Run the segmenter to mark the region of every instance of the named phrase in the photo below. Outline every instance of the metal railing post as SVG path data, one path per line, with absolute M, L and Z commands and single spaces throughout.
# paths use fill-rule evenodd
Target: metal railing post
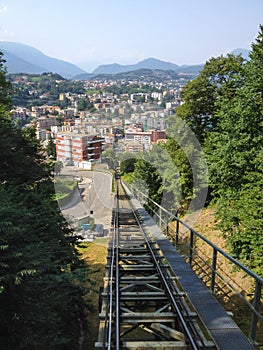
M 214 247 L 213 252 L 212 264 L 211 277 L 211 281 L 210 288 L 213 293 L 214 293 L 215 283 L 216 275 L 217 259 L 217 251 Z
M 168 237 L 169 231 L 169 216 L 167 212 L 165 215 L 165 227 L 166 237 Z
M 179 220 L 176 220 L 176 225 L 175 240 L 175 245 L 176 249 L 178 249 L 179 243 Z
M 159 207 L 159 225 L 160 229 L 162 226 L 162 214 L 161 207 Z
M 189 254 L 189 262 L 190 266 L 192 266 L 193 254 L 194 238 L 194 234 L 192 230 L 190 228 L 190 244 L 189 251 L 190 249 Z
M 260 303 L 262 286 L 260 282 L 257 279 L 255 289 L 254 298 L 253 302 L 254 310 L 252 310 L 252 314 L 250 326 L 249 337 L 251 339 L 255 342 L 256 340 L 257 327 L 258 315 Z

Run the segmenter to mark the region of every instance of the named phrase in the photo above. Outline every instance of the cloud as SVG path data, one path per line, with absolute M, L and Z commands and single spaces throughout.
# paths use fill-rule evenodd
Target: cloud
M 0 6 L 0 14 L 1 14 L 7 11 L 7 6 Z
M 10 31 L 7 30 L 0 27 L 0 40 L 7 40 L 14 37 L 14 32 Z

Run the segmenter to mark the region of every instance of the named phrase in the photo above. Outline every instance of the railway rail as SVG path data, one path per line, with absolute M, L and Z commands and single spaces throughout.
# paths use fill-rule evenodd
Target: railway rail
M 145 226 L 140 215 L 132 205 L 122 185 L 121 180 L 117 178 L 116 183 L 117 191 L 112 219 L 113 228 L 112 233 L 112 238 L 109 244 L 106 271 L 103 290 L 101 295 L 100 327 L 97 341 L 95 345 L 96 349 L 113 350 L 156 349 L 161 350 L 196 349 L 218 349 L 211 337 L 208 330 L 199 317 L 170 266 L 157 243 Z

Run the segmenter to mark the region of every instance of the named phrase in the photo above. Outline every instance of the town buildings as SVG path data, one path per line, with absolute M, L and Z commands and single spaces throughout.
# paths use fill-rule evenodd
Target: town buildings
M 125 150 L 126 152 L 137 153 L 140 151 L 146 151 L 150 149 L 151 145 L 155 144 L 156 143 L 160 140 L 166 140 L 167 136 L 165 130 L 155 130 L 157 129 L 152 130 L 142 131 L 142 129 L 140 128 L 133 127 L 126 130 L 125 131 Z
M 27 122 L 35 125 L 38 138 L 47 144 L 49 139 L 54 140 L 56 146 L 57 160 L 81 167 L 89 168 L 93 164 L 101 161 L 103 149 L 112 148 L 116 154 L 123 152 L 135 153 L 149 151 L 153 144 L 166 140 L 166 130 L 169 116 L 173 114 L 176 108 L 181 102 L 179 92 L 182 86 L 181 80 L 174 80 L 168 79 L 162 80 L 143 76 L 133 79 L 126 79 L 116 80 L 109 78 L 94 79 L 81 82 L 83 87 L 82 92 L 75 92 L 71 85 L 70 91 L 63 90 L 62 86 L 67 86 L 64 81 L 56 81 L 56 87 L 60 85 L 58 97 L 54 100 L 54 93 L 51 98 L 48 90 L 44 92 L 44 88 L 39 86 L 29 75 L 15 81 L 17 85 L 28 89 L 28 96 L 43 101 L 43 105 L 27 108 L 17 107 L 11 111 L 14 121 L 23 128 Z
M 100 162 L 103 148 L 103 144 L 104 140 L 100 138 L 98 134 L 89 134 L 85 133 L 83 134 L 75 132 L 59 132 L 55 134 L 56 144 L 56 148 L 57 160 L 83 168 L 90 169 L 92 164 L 95 162 Z

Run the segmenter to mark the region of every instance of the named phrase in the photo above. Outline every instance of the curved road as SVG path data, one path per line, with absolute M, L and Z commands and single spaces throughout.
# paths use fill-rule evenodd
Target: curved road
M 112 177 L 109 173 L 92 171 L 82 171 L 72 167 L 64 167 L 60 175 L 72 175 L 72 177 L 78 177 L 84 179 L 79 184 L 80 194 L 74 198 L 70 204 L 66 207 L 61 209 L 62 213 L 67 219 L 69 218 L 73 221 L 82 217 L 90 215 L 95 219 L 95 224 L 102 224 L 105 229 L 109 229 L 111 225 L 111 219 L 114 195 L 111 191 L 112 187 Z

